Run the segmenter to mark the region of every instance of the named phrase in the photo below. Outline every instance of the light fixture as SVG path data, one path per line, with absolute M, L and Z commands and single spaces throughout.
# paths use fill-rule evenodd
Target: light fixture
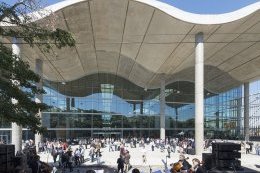
M 65 85 L 67 83 L 65 82 L 61 82 L 62 85 Z

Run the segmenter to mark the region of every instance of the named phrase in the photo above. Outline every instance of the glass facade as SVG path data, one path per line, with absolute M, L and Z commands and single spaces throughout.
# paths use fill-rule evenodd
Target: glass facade
M 43 125 L 48 128 L 48 133 L 46 137 L 54 138 L 85 137 L 98 137 L 102 136 L 117 137 L 128 137 L 132 136 L 143 137 L 149 136 L 154 137 L 159 137 L 160 125 L 160 89 L 144 89 L 120 77 L 109 74 L 98 74 L 87 76 L 71 82 L 63 83 L 44 81 L 44 88 L 47 93 L 43 97 L 44 103 L 54 106 L 49 110 L 44 111 L 43 116 Z M 205 90 L 205 135 L 208 137 L 224 137 L 228 138 L 240 135 L 240 127 L 242 99 L 242 88 L 240 87 L 217 95 Z M 194 137 L 194 119 L 195 115 L 194 102 L 194 84 L 190 82 L 180 82 L 169 83 L 165 88 L 166 102 L 165 113 L 166 121 L 166 136 L 176 136 L 181 132 L 190 137 Z
M 56 82 L 44 81 L 44 88 L 46 92 L 43 97 L 43 102 L 51 106 L 50 110 L 44 110 L 42 122 L 43 126 L 47 127 L 48 132 L 43 136 L 49 138 L 58 138 L 62 139 L 69 138 L 92 137 L 99 137 L 103 136 L 110 137 L 131 137 L 129 136 L 144 137 L 148 136 L 155 137 L 159 137 L 160 133 L 160 89 L 144 89 L 132 83 L 127 80 L 111 74 L 95 74 L 73 81 L 64 83 Z M 243 86 L 219 94 L 215 94 L 205 90 L 204 111 L 204 121 L 205 137 L 210 138 L 238 139 L 243 137 L 243 123 L 244 119 L 243 110 L 244 105 L 243 100 Z M 194 137 L 195 116 L 194 97 L 194 84 L 190 82 L 179 81 L 166 85 L 165 90 L 165 98 L 166 104 L 165 109 L 166 125 L 166 136 L 177 136 L 183 131 L 185 136 Z M 260 137 L 260 80 L 250 84 L 250 135 L 251 139 Z M 6 141 L 10 141 L 11 131 L 11 125 L 0 119 L 0 138 Z M 24 128 L 23 135 L 23 139 L 33 139 L 34 135 L 28 130 Z
M 250 116 L 249 120 L 250 136 L 251 139 L 259 140 L 260 138 L 260 81 L 257 81 L 250 83 L 249 90 L 250 92 L 249 107 L 250 105 L 249 110 Z

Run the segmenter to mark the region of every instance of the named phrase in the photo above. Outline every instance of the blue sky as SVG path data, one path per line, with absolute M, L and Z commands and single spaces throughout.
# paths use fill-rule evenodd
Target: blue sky
M 161 0 L 159 1 L 165 2 L 183 10 L 194 13 L 205 14 L 212 14 L 225 13 L 233 11 L 241 8 L 245 6 L 249 5 L 253 3 L 259 2 L 260 0 Z
M 236 10 L 253 3 L 259 2 L 260 0 L 158 0 L 169 4 L 170 4 L 176 7 L 189 12 L 203 14 L 214 14 L 225 13 L 230 12 Z M 62 1 L 63 0 L 38 0 L 42 2 L 42 4 L 47 5 L 54 4 L 54 3 Z M 19 1 L 17 0 L 0 0 L 0 2 L 4 2 L 10 4 L 14 4 L 12 3 Z

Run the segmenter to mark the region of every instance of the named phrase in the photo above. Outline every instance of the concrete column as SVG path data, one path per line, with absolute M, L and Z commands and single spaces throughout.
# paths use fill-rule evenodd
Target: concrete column
M 244 83 L 244 131 L 245 141 L 249 141 L 249 83 Z
M 41 78 L 41 80 L 37 83 L 36 84 L 37 88 L 42 89 L 43 87 L 42 79 L 43 75 L 42 71 L 43 67 L 43 63 L 41 59 L 36 59 L 35 70 L 36 74 L 38 74 Z M 39 146 L 38 148 L 39 141 L 40 142 L 42 142 L 42 135 L 37 133 L 36 135 L 35 133 L 35 143 L 37 153 L 38 151 Z M 35 98 L 35 102 L 38 103 L 42 103 L 43 99 L 43 98 L 42 94 L 37 94 Z M 42 119 L 42 114 L 40 109 L 37 115 L 41 119 Z M 42 120 L 39 121 L 41 121 L 41 125 L 42 124 Z
M 195 37 L 195 87 L 195 147 L 196 155 L 201 155 L 203 151 L 204 135 L 204 48 L 203 37 L 203 33 L 197 33 Z
M 165 139 L 165 80 L 163 76 L 161 79 L 160 97 L 160 139 L 166 140 Z
M 15 154 L 19 151 L 23 150 L 22 149 L 22 126 L 17 125 L 16 123 L 12 123 L 12 136 L 11 141 L 12 139 L 12 144 L 15 145 Z
M 12 133 L 11 140 L 13 145 L 14 143 L 15 147 L 15 153 L 17 153 L 17 151 L 21 151 L 22 149 L 22 126 L 17 125 L 16 123 L 12 123 Z M 15 56 L 19 56 L 20 54 L 20 49 L 18 45 L 16 44 L 17 42 L 16 38 L 13 38 L 12 50 L 12 54 Z M 16 99 L 12 99 L 12 104 L 17 104 L 18 101 Z M 12 81 L 14 85 L 19 85 L 19 81 Z

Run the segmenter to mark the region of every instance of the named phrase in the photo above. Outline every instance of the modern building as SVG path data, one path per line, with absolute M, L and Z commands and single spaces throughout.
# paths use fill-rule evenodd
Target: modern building
M 260 1 L 233 12 L 223 14 L 205 15 L 189 13 L 157 0 L 66 0 L 48 7 L 43 15 L 36 16 L 35 22 L 43 24 L 55 19 L 55 27 L 59 27 L 72 33 L 76 41 L 76 46 L 72 48 L 54 49 L 52 54 L 42 52 L 37 48 L 32 48 L 25 44 L 17 44 L 21 51 L 20 56 L 30 63 L 31 68 L 43 76 L 43 87 L 47 93 L 38 99 L 54 107 L 42 112 L 42 124 L 48 128 L 48 133 L 43 137 L 52 138 L 106 137 L 128 137 L 132 136 L 143 137 L 148 136 L 164 138 L 168 136 L 184 135 L 196 138 L 197 148 L 201 147 L 204 136 L 222 138 L 242 138 L 252 136 L 259 136 L 260 91 L 259 82 L 248 84 L 259 79 L 260 73 Z M 0 133 L 10 136 L 11 132 L 10 125 L 2 128 Z M 24 131 L 24 138 L 30 136 L 29 131 Z M 48 11 L 53 11 L 52 15 L 47 15 Z

